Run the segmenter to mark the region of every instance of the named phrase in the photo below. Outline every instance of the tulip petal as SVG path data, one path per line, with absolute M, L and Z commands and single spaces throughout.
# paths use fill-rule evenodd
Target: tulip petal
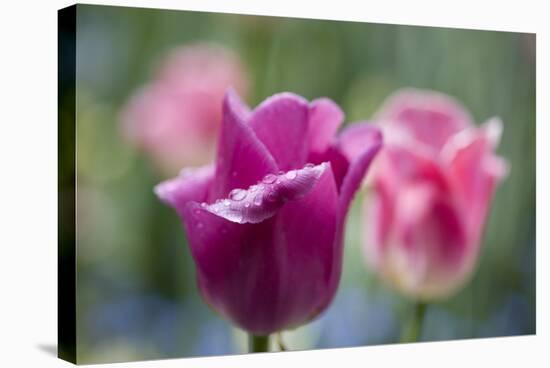
M 397 199 L 395 221 L 393 225 L 396 231 L 397 241 L 389 246 L 385 251 L 386 255 L 391 263 L 388 271 L 393 273 L 392 277 L 405 292 L 427 300 L 449 292 L 457 281 L 462 278 L 462 269 L 469 263 L 467 257 L 471 257 L 475 250 L 469 249 L 470 244 L 465 225 L 463 213 L 455 206 L 450 198 L 444 195 L 435 187 L 426 183 L 410 185 L 402 189 Z
M 262 179 L 258 184 L 253 185 L 247 189 L 236 188 L 230 192 L 228 198 L 221 199 L 210 205 L 204 204 L 206 209 L 211 212 L 230 221 L 238 223 L 258 223 L 274 215 L 285 203 L 302 197 L 306 194 L 314 187 L 321 176 L 330 165 L 323 163 L 316 166 L 311 166 L 307 165 L 301 169 L 288 171 L 277 175 L 273 174 L 269 174 Z
M 391 145 L 385 145 L 378 155 L 373 169 L 372 186 L 374 190 L 366 208 L 371 224 L 366 230 L 366 234 L 373 249 L 369 257 L 373 263 L 377 262 L 377 253 L 383 251 L 389 240 L 390 228 L 395 221 L 395 215 L 393 209 L 397 207 L 396 201 L 403 189 L 413 185 L 421 185 L 428 184 L 443 193 L 449 193 L 449 184 L 444 172 L 433 158 L 408 147 Z
M 277 215 L 286 246 L 285 289 L 281 299 L 289 327 L 295 327 L 316 317 L 332 299 L 333 295 L 331 287 L 333 280 L 338 279 L 341 270 L 340 259 L 334 257 L 341 245 L 336 239 L 336 228 L 338 224 L 337 212 L 338 208 L 338 193 L 331 167 L 328 168 L 308 195 L 299 200 L 288 202 Z
M 431 252 L 433 256 L 438 258 L 426 263 L 446 264 L 445 268 L 451 264 L 460 264 L 459 259 L 464 249 L 466 239 L 460 217 L 457 212 L 441 192 L 434 185 L 427 183 L 416 183 L 401 189 L 397 199 L 396 207 L 397 211 L 394 225 L 399 232 L 401 240 L 400 244 L 413 253 Z M 427 257 L 426 253 L 421 256 Z
M 397 195 L 401 186 L 416 182 L 428 182 L 436 186 L 443 191 L 448 191 L 448 181 L 438 161 L 431 156 L 425 154 L 420 150 L 415 150 L 414 147 L 387 145 L 382 151 L 377 161 L 378 168 L 376 178 L 377 183 L 386 187 L 388 194 L 393 196 Z
M 207 301 L 217 310 L 240 327 L 256 334 L 265 335 L 304 323 L 306 318 L 319 312 L 319 302 L 324 302 L 327 282 L 336 268 L 332 259 L 336 221 L 337 194 L 330 166 L 326 164 L 326 168 L 308 193 L 301 197 L 286 203 L 276 215 L 259 223 L 235 223 L 213 213 L 197 203 L 188 203 L 183 217 L 192 253 L 196 263 L 199 288 Z
M 340 213 L 344 218 L 349 207 L 350 203 L 359 187 L 370 164 L 382 146 L 382 134 L 378 128 L 370 124 L 354 124 L 342 132 L 339 138 L 339 146 L 350 162 L 349 170 L 343 180 L 340 195 Z
M 457 101 L 451 97 L 434 91 L 411 89 L 404 89 L 388 97 L 376 115 L 376 120 L 388 125 L 403 128 L 412 135 L 418 141 L 437 151 L 441 149 L 445 143 L 452 135 L 469 126 L 473 125 L 471 117 L 465 108 Z
M 337 143 L 332 143 L 323 153 L 317 154 L 310 154 L 308 161 L 315 164 L 322 162 L 330 162 L 337 188 L 340 189 L 343 179 L 348 170 L 349 166 L 349 161 L 348 159 L 341 150 Z
M 337 221 L 333 259 L 335 270 L 331 274 L 331 278 L 328 284 L 328 297 L 325 303 L 329 303 L 337 288 L 341 272 L 342 263 L 343 245 L 342 247 L 346 219 L 348 210 L 352 200 L 360 186 L 367 170 L 382 146 L 382 136 L 380 130 L 371 125 L 361 127 L 361 129 L 370 130 L 369 140 L 367 142 L 362 153 L 358 154 L 350 163 L 349 168 L 343 180 L 338 199 Z M 325 304 L 320 307 L 322 309 L 327 305 Z
M 233 90 L 229 90 L 224 98 L 223 109 L 223 118 L 217 158 L 215 178 L 209 196 L 209 202 L 217 199 L 226 197 L 233 188 L 240 188 L 247 187 L 257 182 L 269 173 L 277 172 L 278 168 L 272 156 L 265 146 L 256 136 L 246 121 L 249 115 L 248 109 L 240 100 Z
M 177 177 L 165 181 L 155 186 L 154 191 L 158 198 L 175 209 L 181 215 L 183 212 L 186 204 L 191 201 L 200 202 L 207 200 L 208 191 L 214 175 L 214 167 L 210 165 L 199 168 L 184 168 Z
M 459 193 L 468 212 L 468 219 L 473 238 L 479 238 L 493 193 L 497 184 L 507 173 L 508 169 L 506 161 L 495 155 L 493 150 L 498 140 L 499 124 L 497 120 L 491 120 L 479 129 L 470 129 L 456 135 L 450 143 L 448 153 L 445 158 L 449 168 L 449 175 L 457 193 Z
M 349 162 L 352 162 L 359 158 L 371 146 L 379 144 L 382 140 L 381 132 L 378 127 L 366 122 L 359 122 L 348 125 L 338 136 L 338 146 L 343 154 L 348 158 Z
M 292 168 L 299 167 L 306 163 L 308 147 L 304 140 L 307 138 L 308 124 L 308 102 L 301 97 L 287 92 L 274 95 L 266 100 L 255 109 L 250 118 L 250 125 L 258 137 L 267 148 L 275 160 L 279 168 L 284 171 L 290 170 Z
M 354 162 L 357 158 L 363 154 L 365 150 L 372 146 L 380 143 L 382 138 L 380 131 L 376 126 L 366 123 L 353 123 L 341 132 L 337 139 L 331 144 L 327 148 L 324 152 L 315 154 L 310 154 L 311 162 L 322 162 L 327 161 L 331 163 L 332 168 L 337 186 L 340 189 L 351 162 Z
M 344 119 L 344 114 L 338 105 L 328 98 L 321 98 L 312 101 L 309 106 L 309 120 L 308 135 L 310 155 L 317 155 L 326 151 L 334 138 L 337 131 Z

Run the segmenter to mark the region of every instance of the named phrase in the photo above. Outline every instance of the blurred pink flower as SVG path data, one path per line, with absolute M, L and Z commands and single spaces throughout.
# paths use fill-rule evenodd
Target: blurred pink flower
M 233 87 L 242 95 L 246 95 L 248 87 L 247 73 L 237 56 L 229 50 L 216 45 L 204 44 L 196 44 L 173 50 L 160 66 L 151 82 L 143 87 L 129 100 L 122 113 L 122 123 L 123 135 L 131 142 L 149 155 L 162 172 L 171 175 L 177 173 L 182 167 L 202 165 L 213 159 L 221 118 L 221 109 L 224 93 L 229 86 Z
M 388 99 L 375 117 L 383 131 L 386 144 L 374 164 L 368 181 L 372 186 L 372 196 L 365 202 L 364 211 L 366 218 L 364 248 L 368 261 L 381 277 L 405 294 L 424 301 L 446 297 L 460 288 L 472 273 L 478 257 L 484 223 L 496 185 L 507 173 L 507 163 L 493 153 L 500 140 L 502 125 L 498 118 L 492 118 L 480 127 L 474 125 L 468 112 L 459 103 L 448 96 L 432 91 L 406 89 L 398 92 Z

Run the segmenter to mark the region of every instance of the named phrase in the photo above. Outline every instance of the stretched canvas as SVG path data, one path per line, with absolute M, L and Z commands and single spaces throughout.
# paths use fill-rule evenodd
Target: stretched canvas
M 76 5 L 59 10 L 59 358 L 81 364 L 376 345 L 535 334 L 535 34 L 230 14 L 88 5 Z

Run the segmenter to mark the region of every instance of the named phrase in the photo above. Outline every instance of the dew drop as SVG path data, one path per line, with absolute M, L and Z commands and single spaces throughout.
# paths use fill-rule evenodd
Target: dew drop
M 307 163 L 304 167 L 305 168 L 311 169 L 311 168 L 315 167 L 315 165 L 311 163 Z
M 231 218 L 235 221 L 239 223 L 242 223 L 243 219 L 242 215 L 239 213 L 235 213 L 233 214 L 232 214 Z
M 261 195 L 257 195 L 254 199 L 253 201 L 254 205 L 259 206 L 262 204 L 262 197 Z
M 229 205 L 230 207 L 231 202 L 227 199 L 226 198 L 223 202 L 224 206 L 228 207 Z
M 290 170 L 292 171 L 288 171 L 285 175 L 285 176 L 288 180 L 292 180 L 296 178 L 297 176 L 297 172 L 294 170 Z
M 248 202 L 247 201 L 244 205 L 245 209 L 246 208 L 250 207 L 250 203 Z
M 247 193 L 245 190 L 241 189 L 234 189 L 230 192 L 229 196 L 232 200 L 236 201 L 240 201 L 244 199 L 247 195 Z
M 274 183 L 277 179 L 276 175 L 272 174 L 267 174 L 262 180 L 263 183 L 269 184 Z
M 201 205 L 202 208 L 206 208 L 207 207 L 207 203 L 206 202 L 202 202 Z

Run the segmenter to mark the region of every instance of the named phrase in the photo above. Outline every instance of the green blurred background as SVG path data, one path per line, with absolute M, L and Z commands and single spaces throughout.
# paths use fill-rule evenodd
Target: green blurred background
M 292 91 L 310 99 L 322 96 L 331 97 L 345 110 L 346 121 L 367 120 L 388 94 L 401 87 L 428 88 L 451 94 L 464 103 L 479 123 L 496 114 L 504 121 L 504 134 L 498 153 L 511 162 L 510 176 L 499 186 L 487 224 L 479 267 L 471 282 L 450 300 L 428 306 L 421 339 L 425 341 L 535 333 L 535 36 L 529 34 L 391 25 L 130 8 L 77 5 L 77 164 L 78 202 L 77 352 L 80 363 L 102 362 L 240 353 L 246 352 L 245 334 L 217 316 L 199 297 L 195 284 L 194 267 L 178 217 L 153 195 L 152 187 L 163 179 L 151 165 L 149 159 L 122 140 L 119 122 L 120 110 L 131 94 L 148 81 L 161 59 L 175 47 L 199 41 L 213 41 L 236 51 L 249 70 L 251 85 L 248 102 L 252 107 L 275 92 Z M 333 304 L 314 323 L 282 335 L 290 350 L 392 343 L 398 340 L 402 323 L 409 314 L 413 304 L 386 287 L 363 265 L 360 244 L 359 195 L 349 216 L 342 283 Z

